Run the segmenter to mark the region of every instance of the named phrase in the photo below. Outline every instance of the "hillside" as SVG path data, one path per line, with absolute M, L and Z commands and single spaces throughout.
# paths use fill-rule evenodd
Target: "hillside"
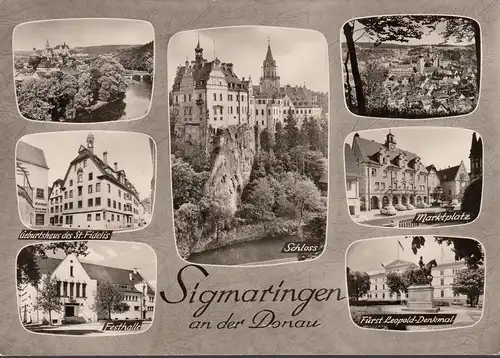
M 152 41 L 144 45 L 135 46 L 128 48 L 119 50 L 117 56 L 119 62 L 127 69 L 137 70 L 144 71 L 152 72 L 153 68 L 154 46 L 154 42 Z

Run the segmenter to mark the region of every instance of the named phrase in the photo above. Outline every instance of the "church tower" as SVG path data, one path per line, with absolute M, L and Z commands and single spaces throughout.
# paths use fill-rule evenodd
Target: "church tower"
M 470 161 L 470 180 L 473 180 L 477 178 L 482 175 L 483 155 L 483 149 L 482 138 L 477 139 L 476 133 L 473 133 L 472 140 L 469 157 Z
M 396 144 L 397 144 L 395 140 L 394 133 L 393 135 L 390 129 L 389 132 L 386 136 L 386 138 L 385 147 L 389 150 L 395 150 L 396 148 Z
M 268 47 L 266 56 L 263 62 L 262 71 L 262 76 L 260 79 L 260 85 L 261 91 L 266 88 L 273 88 L 279 91 L 280 85 L 280 77 L 278 76 L 278 72 L 276 62 L 273 57 L 270 44 L 270 40 L 268 38 Z

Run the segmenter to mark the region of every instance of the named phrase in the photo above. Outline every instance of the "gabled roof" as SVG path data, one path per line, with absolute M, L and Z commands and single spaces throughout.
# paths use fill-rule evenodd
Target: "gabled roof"
M 385 268 L 388 268 L 396 266 L 411 265 L 415 265 L 415 263 L 409 261 L 398 259 L 397 259 L 385 265 Z
M 120 285 L 130 285 L 134 283 L 130 281 L 129 273 L 132 273 L 133 281 L 145 280 L 143 276 L 140 273 L 134 274 L 132 269 L 125 269 L 87 263 L 86 263 L 79 260 L 82 266 L 91 279 L 101 282 L 107 282 Z M 50 257 L 44 258 L 37 257 L 36 260 L 40 273 L 49 275 L 53 273 L 62 262 L 64 260 L 62 259 Z M 153 288 L 148 286 L 148 294 L 154 294 Z
M 361 172 L 353 152 L 352 149 L 349 144 L 345 144 L 345 158 L 346 176 L 349 177 L 359 177 L 361 176 Z
M 445 182 L 447 181 L 451 181 L 455 180 L 456 177 L 460 167 L 460 165 L 458 165 L 446 169 L 440 170 L 437 173 L 441 181 Z
M 101 173 L 101 175 L 96 176 L 100 179 L 105 179 L 113 183 L 132 195 L 134 195 L 137 200 L 140 201 L 138 194 L 133 184 L 129 182 L 131 186 L 130 188 L 123 184 L 117 179 L 112 174 L 108 173 L 108 170 L 115 174 L 122 173 L 126 177 L 125 171 L 121 170 L 116 171 L 107 164 L 102 161 L 98 156 L 90 152 L 88 149 L 81 145 L 79 149 L 79 154 L 71 161 L 69 166 L 64 177 L 63 181 L 66 182 L 67 177 L 73 165 L 85 159 L 90 159 L 94 163 Z
M 362 161 L 365 162 L 380 165 L 380 164 L 375 158 L 375 154 L 378 153 L 381 147 L 384 147 L 391 163 L 397 157 L 402 153 L 404 153 L 407 160 L 407 169 L 414 169 L 408 166 L 408 164 L 418 157 L 418 155 L 414 153 L 400 149 L 390 150 L 383 144 L 375 141 L 362 138 L 358 135 L 359 136 L 354 136 L 353 143 L 353 148 L 355 143 L 356 143 L 361 153 L 362 157 Z
M 42 168 L 49 169 L 46 160 L 44 152 L 42 149 L 35 147 L 23 141 L 19 141 L 17 146 L 16 157 L 17 160 L 21 161 L 38 166 Z

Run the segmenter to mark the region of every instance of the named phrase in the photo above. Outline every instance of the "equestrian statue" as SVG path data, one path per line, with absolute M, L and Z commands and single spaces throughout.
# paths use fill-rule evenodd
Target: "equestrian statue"
M 437 266 L 437 263 L 435 259 L 430 261 L 426 264 L 424 264 L 422 255 L 419 261 L 419 267 L 409 269 L 408 275 L 410 280 L 411 284 L 416 285 L 431 285 L 433 278 L 432 273 L 432 268 Z

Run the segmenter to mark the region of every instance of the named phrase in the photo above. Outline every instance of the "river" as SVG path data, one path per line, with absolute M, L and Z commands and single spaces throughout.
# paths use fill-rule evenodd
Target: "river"
M 86 115 L 80 116 L 69 122 L 87 123 L 88 122 L 100 122 L 115 121 L 141 118 L 146 115 L 150 107 L 152 90 L 152 82 L 146 81 L 137 81 L 131 80 L 128 85 L 124 98 L 107 104 Z
M 299 241 L 295 236 L 285 236 L 280 238 L 266 238 L 239 243 L 225 246 L 220 248 L 191 254 L 186 260 L 190 262 L 202 264 L 227 265 L 240 265 L 252 263 L 261 264 L 266 264 L 266 261 L 284 259 L 297 257 L 297 253 L 280 253 L 286 243 L 292 241 Z

